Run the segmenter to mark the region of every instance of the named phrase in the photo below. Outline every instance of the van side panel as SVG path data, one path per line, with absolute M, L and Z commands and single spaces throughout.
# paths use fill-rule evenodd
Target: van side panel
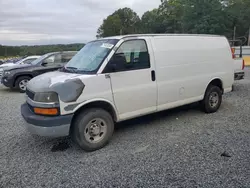
M 156 64 L 156 77 L 158 88 L 158 110 L 161 110 L 197 101 L 202 100 L 206 89 L 210 81 L 216 78 L 222 79 L 223 86 L 228 92 L 232 86 L 233 80 L 233 62 L 229 45 L 225 37 L 187 36 L 159 36 L 151 38 L 154 51 L 154 55 Z
M 110 79 L 105 78 L 105 74 L 102 74 L 98 75 L 87 75 L 89 76 L 83 75 L 81 75 L 77 78 L 81 79 L 85 86 L 84 91 L 83 89 L 82 93 L 77 100 L 77 101 L 66 103 L 60 101 L 60 106 L 62 116 L 63 115 L 74 113 L 81 107 L 86 104 L 90 102 L 97 101 L 103 101 L 107 102 L 111 104 L 114 104 L 113 95 L 112 93 Z M 71 92 L 69 91 L 64 91 L 67 92 Z

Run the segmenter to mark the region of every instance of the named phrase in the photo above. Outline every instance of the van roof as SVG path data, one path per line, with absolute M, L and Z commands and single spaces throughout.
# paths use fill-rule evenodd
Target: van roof
M 203 34 L 132 34 L 130 35 L 123 35 L 117 36 L 107 37 L 98 39 L 96 40 L 111 39 L 122 39 L 126 38 L 139 37 L 148 37 L 163 36 L 192 36 L 207 37 L 225 37 L 221 35 L 217 35 Z

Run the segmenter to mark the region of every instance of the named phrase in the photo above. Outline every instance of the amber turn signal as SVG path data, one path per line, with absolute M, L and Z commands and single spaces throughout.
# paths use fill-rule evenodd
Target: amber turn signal
M 46 115 L 57 115 L 58 113 L 58 109 L 56 108 L 48 108 L 50 109 L 44 108 L 34 108 L 34 112 L 37 114 Z

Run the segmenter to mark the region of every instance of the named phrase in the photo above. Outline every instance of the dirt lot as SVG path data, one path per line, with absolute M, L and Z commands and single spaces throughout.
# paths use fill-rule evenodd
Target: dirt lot
M 230 188 L 243 187 L 250 188 L 250 71 L 248 67 L 246 79 L 235 84 L 235 91 L 225 95 L 221 108 L 216 114 L 205 114 L 201 112 L 196 104 L 147 116 L 119 124 L 109 145 L 99 151 L 88 153 L 81 150 L 68 139 L 49 139 L 30 135 L 23 127 L 24 122 L 20 114 L 20 106 L 24 101 L 24 95 L 10 90 L 0 86 L 0 182 L 0 188 L 27 187 L 35 188 L 42 187 L 127 187 L 225 187 Z

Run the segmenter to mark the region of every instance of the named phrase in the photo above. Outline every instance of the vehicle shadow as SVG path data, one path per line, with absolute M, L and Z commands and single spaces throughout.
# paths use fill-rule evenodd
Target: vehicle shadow
M 200 108 L 198 103 L 194 103 L 192 104 L 187 105 L 180 107 L 171 109 L 152 114 L 139 117 L 129 120 L 118 123 L 115 125 L 115 129 L 114 136 L 122 132 L 127 131 L 129 132 L 131 129 L 136 128 L 144 127 L 146 123 L 149 126 L 153 126 L 153 124 L 161 120 L 165 120 L 169 118 L 170 117 L 174 116 L 178 117 L 184 113 L 188 113 L 189 110 L 196 111 L 200 111 Z M 71 140 L 70 136 L 66 137 L 58 138 L 46 138 L 34 135 L 30 135 L 28 139 L 32 138 L 33 139 L 32 144 L 33 142 L 32 147 L 39 148 L 46 148 L 46 149 L 51 151 L 52 152 L 63 152 L 71 148 L 71 152 L 73 149 L 77 154 L 79 151 L 79 154 L 83 152 L 83 150 Z

